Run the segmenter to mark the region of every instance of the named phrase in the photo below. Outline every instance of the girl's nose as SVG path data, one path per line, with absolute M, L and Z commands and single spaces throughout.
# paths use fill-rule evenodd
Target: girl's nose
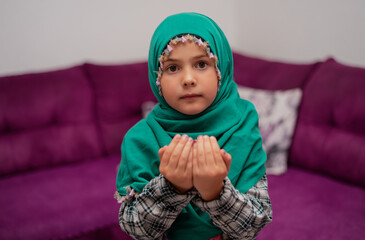
M 196 80 L 193 73 L 192 74 L 191 70 L 186 70 L 184 75 L 183 78 L 183 84 L 185 87 L 190 86 L 195 86 L 196 84 Z
M 184 82 L 184 86 L 195 86 L 196 83 L 194 79 L 186 79 Z

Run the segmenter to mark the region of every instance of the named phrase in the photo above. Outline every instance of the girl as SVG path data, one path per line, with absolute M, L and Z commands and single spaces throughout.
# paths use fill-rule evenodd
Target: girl
M 262 142 L 258 127 L 258 116 L 252 104 L 247 101 L 240 99 L 233 78 L 233 62 L 231 49 L 224 34 L 214 21 L 204 15 L 193 13 L 184 13 L 168 17 L 159 25 L 152 37 L 149 54 L 149 80 L 153 92 L 159 102 L 146 119 L 142 120 L 129 130 L 122 143 L 122 159 L 117 178 L 117 199 L 122 203 L 119 214 L 120 227 L 135 239 L 188 239 L 192 240 L 219 239 L 253 239 L 264 226 L 271 221 L 271 206 L 267 190 L 267 183 L 264 164 L 266 156 L 262 148 Z

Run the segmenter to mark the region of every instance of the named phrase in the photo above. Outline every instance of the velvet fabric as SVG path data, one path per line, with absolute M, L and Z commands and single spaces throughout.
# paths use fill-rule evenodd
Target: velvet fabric
M 302 88 L 313 72 L 318 67 L 319 63 L 298 64 L 294 64 L 275 61 L 270 61 L 262 59 L 250 57 L 242 54 L 234 53 L 234 79 L 236 83 L 248 87 L 269 90 L 284 90 L 296 88 Z
M 269 240 L 296 239 L 300 240 L 315 239 L 361 239 L 365 234 L 365 191 L 364 187 L 365 175 L 364 171 L 365 161 L 364 107 L 365 97 L 365 69 L 347 66 L 339 63 L 333 59 L 329 59 L 323 63 L 301 64 L 293 64 L 277 62 L 254 58 L 234 53 L 235 80 L 238 84 L 261 89 L 275 90 L 290 89 L 300 87 L 303 91 L 302 103 L 298 113 L 298 120 L 289 154 L 289 168 L 286 174 L 279 176 L 268 176 L 269 192 L 273 209 L 273 222 L 264 228 L 258 236 L 257 240 Z
M 268 176 L 270 198 L 271 198 L 273 210 L 273 222 L 264 228 L 256 239 L 259 240 L 291 240 L 289 239 L 302 240 L 320 239 L 327 240 L 362 239 L 365 234 L 365 190 L 361 188 L 318 174 L 298 168 L 291 167 L 286 174 L 279 176 Z
M 87 160 L 101 156 L 102 151 L 96 123 L 94 117 L 93 92 L 81 66 L 62 70 L 43 73 L 27 74 L 0 78 L 0 175 L 8 174 L 62 164 Z
M 291 153 L 292 164 L 298 166 L 327 174 L 333 177 L 341 179 L 365 187 L 365 110 L 364 106 L 365 100 L 365 69 L 347 66 L 336 62 L 331 58 L 319 67 L 307 84 L 304 88 L 302 107 L 298 121 L 297 131 L 295 136 Z
M 117 155 L 106 158 L 100 158 L 97 160 L 84 162 L 77 164 L 61 166 L 54 168 L 25 173 L 19 176 L 13 176 L 0 180 L 0 239 L 12 240 L 21 239 L 35 240 L 58 239 L 64 239 L 77 237 L 87 232 L 93 231 L 114 225 L 117 225 L 119 207 L 115 199 L 112 198 L 115 188 L 115 180 L 117 169 L 117 165 L 120 160 L 120 156 Z M 119 234 L 122 235 L 121 229 Z
M 85 67 L 95 91 L 96 99 L 97 118 L 100 126 L 103 140 L 107 154 L 120 154 L 121 140 L 126 132 L 141 118 L 141 106 L 143 102 L 150 101 L 156 101 L 152 92 L 148 87 L 148 67 L 146 62 L 121 65 L 107 65 L 85 64 Z
M 118 226 L 118 205 L 113 198 L 117 165 L 120 160 L 119 149 L 124 132 L 141 118 L 141 106 L 144 100 L 155 99 L 147 84 L 147 62 L 128 65 L 113 65 L 107 66 L 92 64 L 56 71 L 16 76 L 0 77 L 0 167 L 2 172 L 0 176 L 0 239 L 26 239 L 30 240 L 49 239 L 113 239 L 132 240 Z M 363 97 L 365 93 L 363 68 L 350 67 L 331 60 L 312 64 L 293 64 L 277 62 L 234 54 L 235 79 L 239 84 L 256 88 L 271 89 L 288 89 L 300 86 L 304 91 L 302 105 L 299 110 L 299 117 L 290 153 L 288 172 L 281 176 L 269 176 L 268 181 L 273 210 L 273 222 L 264 228 L 257 238 L 258 240 L 361 239 L 365 236 L 365 189 L 362 184 L 364 177 L 357 174 L 364 162 L 360 148 L 364 138 Z M 53 133 L 64 134 L 69 137 L 58 137 Z M 111 148 L 117 155 L 108 154 Z M 121 96 L 128 96 L 127 100 Z

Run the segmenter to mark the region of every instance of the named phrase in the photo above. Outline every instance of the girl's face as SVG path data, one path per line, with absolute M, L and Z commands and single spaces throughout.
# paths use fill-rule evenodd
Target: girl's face
M 170 52 L 169 56 L 164 58 L 163 67 L 163 73 L 160 80 L 162 94 L 167 103 L 176 110 L 184 114 L 191 115 L 197 114 L 203 111 L 212 104 L 216 96 L 218 89 L 218 76 L 215 67 L 215 62 L 214 58 L 209 58 L 205 50 L 194 42 L 188 41 L 173 46 L 173 50 Z

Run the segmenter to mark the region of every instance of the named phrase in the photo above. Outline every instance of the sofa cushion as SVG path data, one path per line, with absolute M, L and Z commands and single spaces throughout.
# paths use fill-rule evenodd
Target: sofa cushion
M 87 79 L 81 66 L 56 71 L 41 73 L 27 74 L 0 78 L 0 175 L 3 175 L 33 169 L 89 159 L 101 156 L 102 152 L 102 147 L 96 125 L 94 106 L 94 98 L 89 80 Z
M 10 176 L 0 180 L 0 239 L 14 240 L 17 239 L 35 239 L 39 240 L 44 239 L 62 239 L 76 236 L 108 226 L 113 225 L 118 223 L 118 215 L 119 205 L 113 197 L 115 190 L 115 181 L 117 170 L 117 166 L 120 161 L 120 154 L 106 158 L 102 158 L 98 160 L 73 164 L 49 169 L 44 169 L 15 176 Z
M 234 80 L 239 84 L 247 87 L 271 90 L 283 90 L 297 88 L 302 88 L 305 84 L 307 80 L 320 63 L 304 64 L 293 64 L 271 61 L 246 56 L 236 53 L 233 54 L 234 60 Z
M 140 63 L 121 65 L 107 65 L 85 64 L 89 76 L 93 83 L 96 94 L 96 99 L 97 113 L 100 123 L 103 141 L 109 154 L 120 153 L 120 146 L 124 135 L 136 122 L 142 118 L 141 107 L 142 103 L 146 101 L 155 99 L 150 87 L 148 77 L 148 67 L 146 62 Z
M 365 189 L 351 185 L 329 178 L 325 176 L 301 170 L 290 166 L 286 174 L 279 176 L 268 176 L 269 192 L 272 204 L 273 212 L 273 222 L 267 225 L 258 235 L 257 240 L 286 240 L 293 239 L 297 240 L 320 239 L 342 240 L 345 239 L 362 239 L 365 235 L 365 223 L 364 219 L 365 209 Z
M 103 239 L 110 240 L 132 240 L 134 239 L 122 231 L 120 226 L 118 222 L 116 221 L 113 225 L 107 226 L 93 231 L 82 233 L 79 235 L 70 239 L 75 240 L 99 240 Z
M 365 97 L 365 69 L 347 66 L 330 59 L 320 66 L 304 88 L 302 104 L 298 118 L 297 129 L 294 136 L 291 154 L 291 164 L 315 171 L 321 172 L 365 187 L 365 113 L 364 109 Z

